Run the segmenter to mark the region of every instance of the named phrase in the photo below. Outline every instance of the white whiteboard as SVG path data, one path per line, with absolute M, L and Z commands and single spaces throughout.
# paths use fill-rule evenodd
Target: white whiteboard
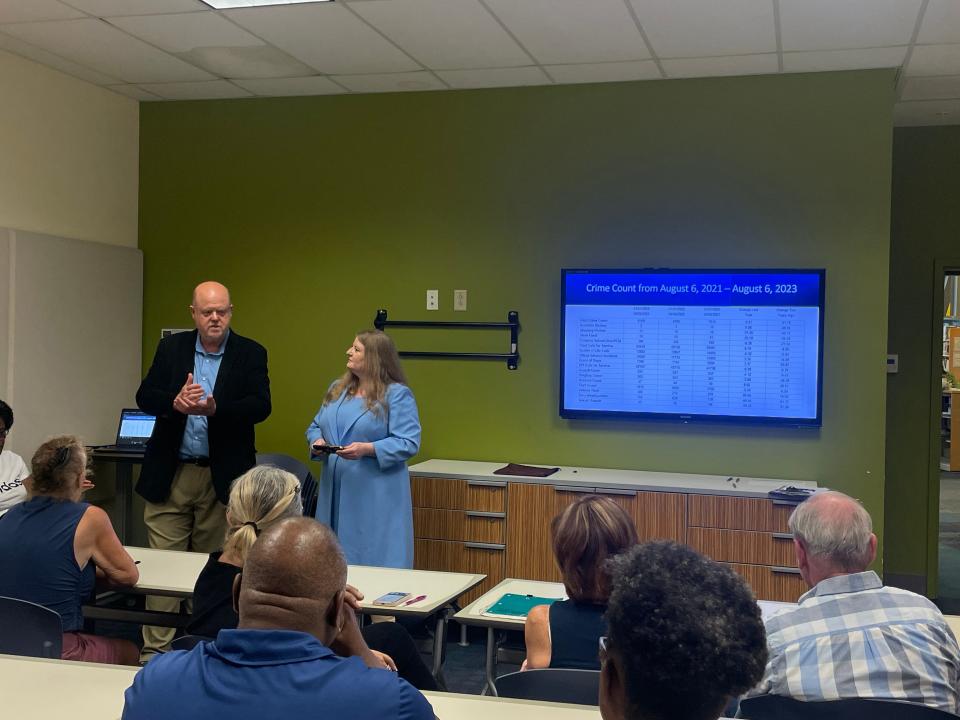
M 142 254 L 139 249 L 75 240 L 0 228 L 0 342 L 0 396 L 14 408 L 15 424 L 6 446 L 28 461 L 39 444 L 50 435 L 77 434 L 88 444 L 113 443 L 120 409 L 135 406 L 134 396 L 141 377 L 142 307 Z

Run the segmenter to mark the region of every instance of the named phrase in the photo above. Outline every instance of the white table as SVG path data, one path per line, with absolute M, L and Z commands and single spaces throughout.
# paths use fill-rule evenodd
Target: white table
M 348 582 L 365 594 L 360 608 L 363 614 L 424 618 L 437 615 L 434 639 L 434 674 L 439 674 L 446 635 L 447 609 L 452 602 L 484 580 L 486 576 L 481 574 L 458 573 L 361 566 L 348 566 Z M 207 554 L 136 547 L 125 547 L 138 564 L 140 578 L 136 586 L 119 592 L 149 595 L 161 595 L 187 599 L 192 597 L 197 578 L 208 560 Z M 93 619 L 105 619 L 179 627 L 185 626 L 189 619 L 177 614 L 148 612 L 90 606 L 84 606 L 84 616 Z M 393 591 L 409 592 L 415 597 L 426 595 L 424 599 L 413 604 L 396 607 L 373 606 L 374 599 Z
M 507 578 L 453 616 L 460 624 L 487 627 L 486 660 L 485 664 L 486 682 L 484 693 L 496 694 L 495 682 L 496 674 L 496 642 L 495 633 L 496 629 L 522 630 L 525 624 L 525 617 L 508 618 L 484 615 L 485 611 L 498 601 L 504 594 L 509 593 L 549 598 L 566 599 L 566 592 L 562 583 L 547 582 Z
M 0 695 L 4 718 L 31 718 L 35 720 L 110 720 L 121 717 L 124 700 L 123 693 L 132 683 L 138 668 L 55 660 L 46 660 L 0 655 Z M 487 720 L 492 717 L 502 720 L 600 720 L 598 709 L 581 706 L 483 697 L 448 693 L 429 692 L 424 693 L 440 720 Z

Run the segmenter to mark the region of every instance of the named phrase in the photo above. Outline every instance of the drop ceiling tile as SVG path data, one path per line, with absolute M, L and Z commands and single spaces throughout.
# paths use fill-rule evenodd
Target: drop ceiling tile
M 438 90 L 446 89 L 445 85 L 430 73 L 425 71 L 416 72 L 385 74 L 347 75 L 336 76 L 331 78 L 353 92 L 360 93 L 369 93 L 392 92 Z
M 904 101 L 915 100 L 960 99 L 960 75 L 952 76 L 924 77 L 908 78 L 904 84 L 900 99 Z
M 774 74 L 778 72 L 778 62 L 776 53 L 752 55 L 662 60 L 661 63 L 668 78 L 682 78 L 768 74 Z
M 652 60 L 640 61 L 570 65 L 551 65 L 544 68 L 557 84 L 564 84 L 606 82 L 658 79 L 662 77 L 658 68 Z
M 1 0 L 0 5 L 0 23 L 9 23 L 80 18 L 85 17 L 83 13 L 56 0 Z
M 67 0 L 71 5 L 90 14 L 101 18 L 126 15 L 145 15 L 210 10 L 209 6 L 197 0 Z
M 894 126 L 953 125 L 960 124 L 960 100 L 937 100 L 931 101 L 898 102 L 894 107 Z
M 232 80 L 235 84 L 259 96 L 270 97 L 285 96 L 322 95 L 345 93 L 344 89 L 325 77 L 316 76 L 308 77 L 279 78 L 271 79 L 254 79 Z
M 704 2 L 700 0 L 630 0 L 655 53 L 660 57 L 695 57 L 776 52 L 775 18 L 772 0 L 724 0 L 720 2 Z
M 367 0 L 351 4 L 350 8 L 426 66 L 435 69 L 456 69 L 519 66 L 531 63 L 531 59 L 477 0 Z
M 213 47 L 240 47 L 263 46 L 265 42 L 213 12 L 119 17 L 107 17 L 106 21 L 133 35 L 170 53 L 186 53 L 196 48 Z
M 130 83 L 183 81 L 209 79 L 211 75 L 122 32 L 116 28 L 98 19 L 75 20 L 9 25 L 4 27 L 4 32 L 72 61 Z
M 155 101 L 163 99 L 158 96 L 148 92 L 136 85 L 128 84 L 123 84 L 119 85 L 110 85 L 105 88 L 139 101 Z
M 955 43 L 960 42 L 960 4 L 955 0 L 929 0 L 917 39 L 917 43 L 928 44 Z
M 540 64 L 573 64 L 648 59 L 650 55 L 639 31 L 623 0 L 486 0 L 486 4 Z
M 225 80 L 214 80 L 199 82 L 147 83 L 139 83 L 143 89 L 164 99 L 176 100 L 223 99 L 249 97 L 253 94 Z
M 783 53 L 784 72 L 810 72 L 899 67 L 902 63 L 906 54 L 907 47 L 896 47 L 825 51 L 795 52 Z
M 100 73 L 78 64 L 62 58 L 47 51 L 13 37 L 0 33 L 0 48 L 85 81 L 99 85 L 107 85 L 119 82 L 119 78 Z
M 551 79 L 538 67 L 533 66 L 525 67 L 438 71 L 437 73 L 450 87 L 460 89 L 544 85 L 553 84 Z
M 947 44 L 943 45 L 931 45 L 915 46 L 906 68 L 906 76 L 943 75 L 960 74 L 960 44 Z
M 268 42 L 318 71 L 326 74 L 371 73 L 385 73 L 419 69 L 419 65 L 350 11 L 335 3 L 318 3 L 225 11 L 223 14 Z
M 903 45 L 909 44 L 923 0 L 780 0 L 780 19 L 783 50 L 807 51 L 812 50 L 864 48 Z
M 304 76 L 314 74 L 314 70 L 213 12 L 107 18 L 107 21 L 127 32 L 206 70 L 214 75 L 227 78 L 267 78 Z

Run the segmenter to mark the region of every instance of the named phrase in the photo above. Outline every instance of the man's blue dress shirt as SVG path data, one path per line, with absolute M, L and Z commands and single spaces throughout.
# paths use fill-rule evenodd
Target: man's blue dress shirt
M 369 668 L 358 658 L 340 658 L 310 634 L 295 631 L 234 629 L 220 631 L 216 641 L 201 643 L 190 651 L 176 651 L 156 656 L 136 676 L 132 685 L 125 693 L 123 720 L 208 720 L 215 718 L 238 720 L 344 718 L 351 720 L 433 720 L 434 714 L 429 703 L 419 691 L 390 671 Z
M 217 350 L 211 353 L 206 351 L 203 347 L 199 333 L 196 340 L 194 360 L 193 381 L 201 386 L 204 392 L 204 399 L 213 394 L 219 370 L 223 357 L 230 331 L 228 329 L 223 340 Z M 208 417 L 201 415 L 188 415 L 179 454 L 181 458 L 190 457 L 209 457 L 208 426 Z

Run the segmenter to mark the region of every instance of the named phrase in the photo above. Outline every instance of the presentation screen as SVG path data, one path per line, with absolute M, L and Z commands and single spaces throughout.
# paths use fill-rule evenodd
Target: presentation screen
M 629 417 L 687 421 L 732 421 L 817 426 L 821 424 L 824 269 L 776 270 L 603 270 L 563 269 L 562 274 L 562 342 L 560 415 L 567 418 Z

